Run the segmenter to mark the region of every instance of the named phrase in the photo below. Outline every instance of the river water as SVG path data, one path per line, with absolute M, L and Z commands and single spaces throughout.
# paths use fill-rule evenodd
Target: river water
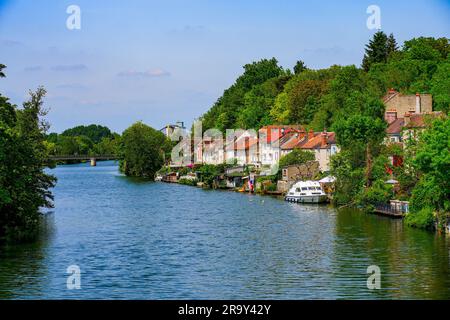
M 47 215 L 42 238 L 37 244 L 0 248 L 0 298 L 33 299 L 390 299 L 408 298 L 450 299 L 450 238 L 404 226 L 401 221 L 352 211 L 336 212 L 332 207 L 291 204 L 275 198 L 243 194 L 226 191 L 211 191 L 180 185 L 149 182 L 121 176 L 114 162 L 99 162 L 97 167 L 91 167 L 87 164 L 61 166 L 49 171 L 58 177 L 58 183 L 54 190 L 56 208 Z M 369 290 L 367 286 L 367 268 L 372 265 L 380 267 L 381 289 Z M 67 267 L 77 265 L 80 270 L 80 289 L 68 290 L 67 285 Z

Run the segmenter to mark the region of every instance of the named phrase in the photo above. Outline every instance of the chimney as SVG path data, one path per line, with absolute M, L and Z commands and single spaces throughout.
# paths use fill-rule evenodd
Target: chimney
M 299 139 L 303 139 L 306 135 L 306 133 L 304 129 L 302 128 L 299 133 Z
M 420 114 L 421 112 L 421 98 L 419 93 L 416 93 L 416 99 L 415 112 L 416 114 Z
M 327 145 L 328 143 L 328 135 L 326 130 L 325 128 L 324 132 L 321 133 L 321 146 L 323 147 Z
M 389 125 L 397 119 L 397 111 L 395 110 L 389 110 L 385 112 L 385 120 Z
M 407 126 L 409 124 L 411 115 L 410 113 L 406 113 L 404 117 L 404 126 Z
M 314 132 L 311 128 L 308 133 L 308 140 L 310 140 L 314 138 Z

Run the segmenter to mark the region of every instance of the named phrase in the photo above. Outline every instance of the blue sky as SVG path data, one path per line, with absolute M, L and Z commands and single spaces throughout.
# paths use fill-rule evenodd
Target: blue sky
M 26 99 L 28 90 L 43 84 L 48 91 L 46 103 L 50 110 L 48 117 L 52 125 L 51 131 L 60 132 L 66 128 L 80 124 L 96 123 L 106 125 L 120 133 L 133 122 L 140 120 L 156 128 L 180 120 L 189 124 L 208 109 L 241 72 L 244 64 L 263 58 L 276 57 L 283 67 L 291 68 L 299 58 L 311 68 L 327 67 L 333 64 L 360 64 L 365 46 L 375 31 L 366 28 L 367 6 L 374 4 L 380 6 L 382 30 L 388 33 L 393 32 L 399 42 L 418 36 L 450 37 L 450 1 L 437 0 L 383 1 L 343 1 L 183 0 L 148 1 L 141 0 L 115 1 L 61 0 L 0 0 L 0 62 L 7 65 L 7 78 L 0 80 L 0 92 L 19 105 Z M 81 30 L 66 29 L 67 7 L 74 4 L 81 8 Z

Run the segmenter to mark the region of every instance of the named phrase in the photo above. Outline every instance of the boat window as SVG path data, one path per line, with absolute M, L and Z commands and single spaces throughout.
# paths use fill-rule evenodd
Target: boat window
M 311 190 L 315 190 L 315 187 L 310 187 L 307 189 Z
M 300 188 L 296 188 L 296 192 L 300 192 Z
M 316 187 L 316 190 L 321 191 L 321 188 L 320 187 Z
M 303 190 L 301 191 L 304 191 L 309 190 L 307 189 L 309 188 L 305 187 L 300 188 Z

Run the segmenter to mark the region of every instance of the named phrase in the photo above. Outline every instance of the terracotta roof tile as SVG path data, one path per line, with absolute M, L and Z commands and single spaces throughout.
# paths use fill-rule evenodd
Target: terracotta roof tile
M 387 134 L 397 134 L 401 133 L 402 130 L 404 125 L 404 118 L 398 118 L 390 124 L 386 130 Z
M 300 147 L 303 149 L 311 149 L 324 148 L 328 148 L 331 144 L 335 144 L 335 133 L 333 132 L 327 132 L 327 144 L 323 144 L 322 138 L 322 134 L 321 132 L 319 133 L 315 133 L 315 137 L 309 140 Z

